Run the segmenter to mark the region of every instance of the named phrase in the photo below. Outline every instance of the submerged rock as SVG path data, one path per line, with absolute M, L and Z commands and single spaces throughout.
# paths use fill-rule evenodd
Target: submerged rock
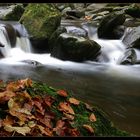
M 44 4 L 40 3 L 42 4 L 28 4 L 28 5 L 25 9 L 25 11 L 22 16 L 20 20 L 20 22 L 24 25 L 28 32 L 31 38 L 31 39 L 33 46 L 33 47 L 37 48 L 42 47 L 41 49 L 45 48 L 49 49 L 47 43 L 48 39 L 50 38 L 52 34 L 57 28 L 60 24 L 61 19 L 61 15 L 59 11 L 60 10 L 57 10 L 53 4 Z
M 126 33 L 126 34 L 123 39 L 122 41 L 129 49 L 131 47 L 136 48 L 140 48 L 140 26 L 133 28 L 130 32 Z
M 100 23 L 97 31 L 98 35 L 99 38 L 110 39 L 119 39 L 122 35 L 122 33 L 120 33 L 120 35 L 114 31 L 116 28 L 124 23 L 126 18 L 125 17 L 124 13 L 122 12 L 114 12 L 106 16 L 102 19 Z
M 52 53 L 51 51 L 51 56 L 64 60 L 79 61 L 77 62 L 88 60 L 95 60 L 100 51 L 100 45 L 99 45 L 94 41 L 87 39 L 83 37 L 74 36 L 67 33 L 62 33 L 56 40 L 55 44 L 53 46 Z

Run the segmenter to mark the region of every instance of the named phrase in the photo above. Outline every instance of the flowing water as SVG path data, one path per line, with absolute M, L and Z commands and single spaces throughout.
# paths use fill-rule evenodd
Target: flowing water
M 13 80 L 30 77 L 34 80 L 45 82 L 49 85 L 58 88 L 63 88 L 67 90 L 72 92 L 72 94 L 81 99 L 93 105 L 96 105 L 105 111 L 117 127 L 126 130 L 135 134 L 140 135 L 140 128 L 139 124 L 140 118 L 140 87 L 139 89 L 140 81 L 140 65 L 123 66 L 117 64 L 119 59 L 123 53 L 125 47 L 121 41 L 122 40 L 98 40 L 96 33 L 96 28 L 93 27 L 87 24 L 82 24 L 78 21 L 73 23 L 67 21 L 62 24 L 68 26 L 75 26 L 80 24 L 81 27 L 88 31 L 89 37 L 99 43 L 102 47 L 102 54 L 99 58 L 99 62 L 88 61 L 81 63 L 72 62 L 68 61 L 62 61 L 52 57 L 48 54 L 36 54 L 32 53 L 31 49 L 31 45 L 26 30 L 18 23 L 9 23 L 21 33 L 21 37 L 16 37 L 16 44 L 14 48 L 11 48 L 10 43 L 7 39 L 7 36 L 4 28 L 0 26 L 0 42 L 6 46 L 0 50 L 6 58 L 0 60 L 0 79 L 3 79 L 5 81 L 9 80 Z M 31 62 L 28 60 L 32 60 L 42 63 L 38 65 L 34 65 L 34 63 L 24 63 L 27 62 Z M 139 56 L 139 51 L 137 51 L 137 55 Z

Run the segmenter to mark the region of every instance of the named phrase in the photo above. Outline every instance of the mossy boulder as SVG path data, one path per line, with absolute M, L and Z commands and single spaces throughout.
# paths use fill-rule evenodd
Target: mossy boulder
M 53 45 L 52 43 L 52 47 L 51 56 L 55 57 L 59 59 L 66 60 L 75 61 L 79 62 L 89 60 L 95 60 L 97 56 L 100 52 L 100 48 L 101 48 L 99 44 L 98 44 L 94 41 L 84 37 L 78 36 L 73 35 L 69 33 L 65 33 L 65 32 L 61 34 L 56 38 L 56 42 L 55 40 Z
M 14 6 L 12 10 L 13 11 L 11 11 L 4 16 L 3 19 L 4 20 L 5 20 L 8 21 L 6 20 L 10 21 L 8 20 L 13 21 L 18 21 L 21 17 L 24 11 L 24 8 L 22 4 L 18 4 Z
M 30 36 L 34 47 L 38 47 L 37 48 L 42 46 L 42 49 L 46 47 L 47 47 L 47 41 L 60 24 L 61 19 L 61 15 L 59 10 L 55 8 L 56 7 L 52 4 L 28 4 L 28 6 L 26 6 L 25 11 L 22 16 L 20 20 L 20 22 L 24 25 L 28 32 Z
M 100 23 L 97 31 L 98 35 L 99 38 L 110 39 L 118 39 L 122 37 L 122 33 L 119 33 L 119 34 L 115 31 L 114 31 L 118 26 L 123 25 L 123 22 L 124 24 L 126 18 L 124 13 L 122 12 L 115 12 L 111 13 L 103 18 Z

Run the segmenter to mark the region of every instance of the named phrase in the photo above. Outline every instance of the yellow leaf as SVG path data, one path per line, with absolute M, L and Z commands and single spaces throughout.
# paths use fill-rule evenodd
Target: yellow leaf
M 79 105 L 80 101 L 74 98 L 69 98 L 69 102 L 75 105 Z
M 25 136 L 28 132 L 29 134 L 31 130 L 30 128 L 26 126 L 22 127 L 12 127 L 11 125 L 8 125 L 4 126 L 4 129 L 9 132 L 13 132 L 14 131 L 21 134 Z
M 92 113 L 89 118 L 91 120 L 89 121 L 95 122 L 96 120 L 96 118 L 94 114 Z

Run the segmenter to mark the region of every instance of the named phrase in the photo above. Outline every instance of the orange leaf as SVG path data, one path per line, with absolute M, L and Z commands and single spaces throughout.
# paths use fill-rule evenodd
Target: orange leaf
M 68 96 L 67 92 L 64 90 L 58 90 L 57 93 L 58 94 L 61 96 L 66 97 Z
M 89 125 L 84 124 L 83 127 L 89 131 L 90 133 L 94 133 L 94 132 L 93 128 Z
M 14 124 L 14 120 L 11 116 L 7 115 L 5 119 L 3 120 L 2 124 L 3 126 L 8 125 L 13 125 Z
M 59 104 L 59 108 L 57 108 L 61 111 L 63 111 L 67 113 L 75 115 L 73 114 L 75 114 L 73 110 L 70 105 L 66 102 L 62 102 Z
M 96 120 L 96 118 L 94 114 L 92 113 L 89 118 L 91 120 L 89 121 L 95 122 Z
M 52 124 L 50 119 L 45 117 L 44 118 L 40 118 L 39 121 L 47 127 L 50 128 L 52 128 Z
M 32 85 L 32 80 L 28 78 L 21 80 L 19 80 L 19 82 L 23 87 L 27 86 L 25 87 L 31 87 Z
M 75 105 L 79 105 L 80 101 L 74 98 L 69 98 L 69 102 Z
M 56 124 L 56 128 L 62 128 L 65 124 L 65 122 L 61 120 L 58 120 Z

